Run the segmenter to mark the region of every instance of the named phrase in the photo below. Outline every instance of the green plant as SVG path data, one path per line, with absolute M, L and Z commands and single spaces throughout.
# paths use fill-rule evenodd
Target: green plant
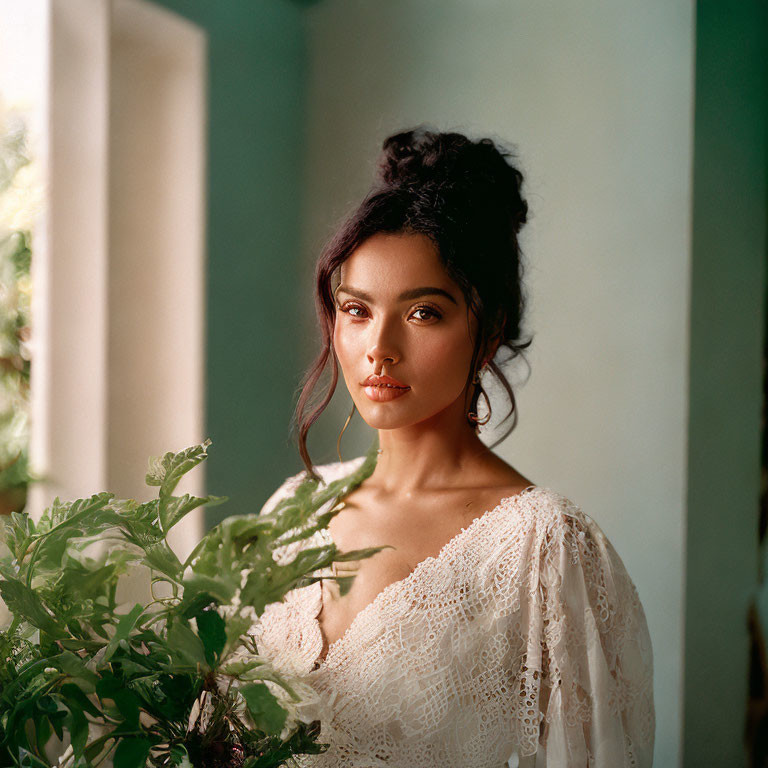
M 300 679 L 288 677 L 259 654 L 249 630 L 268 604 L 282 599 L 289 590 L 316 581 L 315 571 L 337 561 L 371 556 L 383 547 L 339 553 L 333 544 L 303 548 L 290 564 L 277 564 L 272 549 L 306 537 L 328 524 L 339 508 L 318 515 L 317 508 L 359 484 L 376 463 L 375 443 L 357 472 L 322 487 L 308 477 L 293 494 L 262 514 L 229 517 L 207 533 L 183 563 L 168 544 L 167 533 L 194 508 L 222 503 L 227 497 L 172 494 L 182 476 L 205 459 L 208 441 L 151 461 L 146 484 L 158 487 L 158 497 L 147 502 L 119 499 L 107 492 L 65 503 L 56 498 L 37 523 L 21 511 L 0 519 L 0 594 L 11 612 L 12 622 L 0 635 L 0 764 L 46 768 L 52 765 L 48 750 L 58 750 L 59 763 L 78 768 L 97 765 L 111 755 L 115 768 L 176 766 L 266 768 L 287 764 L 293 754 L 322 752 L 326 745 L 317 743 L 319 721 L 302 721 L 297 707 L 312 690 Z M 116 600 L 119 578 L 138 568 L 149 569 L 153 599 L 125 610 Z

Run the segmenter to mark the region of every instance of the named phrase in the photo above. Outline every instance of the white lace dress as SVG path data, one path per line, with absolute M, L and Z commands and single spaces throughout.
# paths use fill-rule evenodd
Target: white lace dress
M 389 585 L 358 614 L 348 630 L 321 655 L 324 645 L 317 617 L 322 606 L 320 582 L 292 590 L 283 602 L 270 604 L 253 630 L 260 653 L 288 672 L 306 677 L 321 706 L 314 715 L 322 722 L 319 741 L 331 744 L 325 754 L 297 757 L 297 765 L 315 768 L 504 768 L 510 766 L 545 768 L 643 768 L 652 764 L 655 722 L 652 682 L 652 649 L 644 612 L 635 587 L 620 558 L 596 522 L 567 498 L 548 488 L 532 486 L 473 520 L 447 543 L 436 557 L 425 558 L 407 577 Z M 365 457 L 316 467 L 326 484 L 356 471 Z M 294 491 L 305 472 L 289 477 L 264 505 L 264 512 Z M 312 537 L 274 552 L 277 560 L 291 560 L 297 547 L 330 540 L 323 529 Z M 334 508 L 332 500 L 317 513 Z

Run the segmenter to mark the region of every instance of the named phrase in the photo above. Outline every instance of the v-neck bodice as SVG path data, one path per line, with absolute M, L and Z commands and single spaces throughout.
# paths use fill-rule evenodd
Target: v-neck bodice
M 549 767 L 651 765 L 654 728 L 651 645 L 643 610 L 636 590 L 619 557 L 595 521 L 564 496 L 547 487 L 531 486 L 472 520 L 444 545 L 436 557 L 426 557 L 404 578 L 386 585 L 358 614 L 321 660 L 324 642 L 317 618 L 323 605 L 320 581 L 290 591 L 282 602 L 269 604 L 252 631 L 260 653 L 278 668 L 307 682 L 317 698 L 299 707 L 301 719 L 321 721 L 319 741 L 331 745 L 323 754 L 295 756 L 296 765 L 314 768 L 413 768 L 504 768 L 505 764 L 527 766 L 539 761 Z M 329 531 L 322 529 L 273 553 L 277 562 L 290 562 L 300 547 L 332 542 Z M 317 467 L 327 484 L 359 469 L 364 456 L 351 461 Z M 301 472 L 282 485 L 264 508 L 291 494 L 301 478 Z M 317 514 L 331 510 L 338 499 L 331 499 Z
M 365 606 L 357 613 L 343 634 L 333 642 L 327 643 L 318 618 L 323 607 L 323 594 L 322 581 L 310 585 L 317 594 L 311 597 L 317 608 L 314 619 L 321 650 L 314 662 L 313 669 L 321 668 L 350 635 L 354 634 L 356 623 L 365 621 L 366 613 L 377 610 L 377 604 L 383 600 L 391 600 L 396 593 L 408 588 L 412 580 L 416 580 L 423 577 L 423 572 L 437 563 L 461 546 L 464 538 L 471 535 L 481 524 L 487 524 L 496 514 L 514 514 L 514 506 L 524 495 L 536 490 L 545 491 L 532 484 L 519 493 L 502 498 L 497 505 L 474 518 L 468 525 L 463 527 L 443 545 L 437 555 L 424 558 L 403 578 L 389 583 Z M 329 529 L 325 527 L 318 530 L 316 535 L 320 543 L 327 544 L 335 543 Z M 333 575 L 331 569 L 325 569 L 325 575 Z M 326 655 L 321 657 L 322 651 L 328 645 Z

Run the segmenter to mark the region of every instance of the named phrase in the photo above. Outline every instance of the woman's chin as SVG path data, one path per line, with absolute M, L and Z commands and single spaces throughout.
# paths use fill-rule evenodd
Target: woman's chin
M 357 403 L 357 410 L 364 421 L 373 429 L 394 429 L 407 426 L 417 422 L 419 420 L 407 416 L 403 410 L 396 411 L 398 402 L 394 401 L 379 403 L 373 403 L 369 401 L 363 404 Z

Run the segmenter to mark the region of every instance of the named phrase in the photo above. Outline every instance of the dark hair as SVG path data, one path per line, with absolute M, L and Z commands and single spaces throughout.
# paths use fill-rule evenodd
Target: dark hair
M 525 299 L 522 286 L 523 264 L 517 235 L 527 219 L 528 205 L 521 195 L 522 173 L 507 160 L 515 157 L 512 151 L 488 138 L 473 141 L 458 132 L 436 133 L 421 126 L 392 135 L 384 141 L 378 163 L 379 177 L 369 193 L 324 246 L 315 268 L 315 301 L 324 347 L 303 377 L 294 417 L 300 455 L 310 475 L 318 479 L 306 447 L 307 432 L 330 402 L 338 380 L 338 366 L 333 347 L 335 308 L 332 280 L 337 269 L 371 236 L 378 233 L 427 235 L 437 247 L 440 259 L 450 277 L 460 286 L 468 306 L 478 320 L 476 340 L 467 381 L 469 392 L 478 362 L 496 339 L 512 353 L 506 362 L 519 356 L 533 341 L 519 342 Z M 513 389 L 493 359 L 488 364 L 510 397 L 511 407 L 503 423 L 514 413 L 512 425 L 497 443 L 506 438 L 518 422 Z M 329 360 L 332 364 L 330 384 L 323 400 L 310 411 L 310 398 Z M 481 386 L 475 385 L 469 408 L 476 413 Z

